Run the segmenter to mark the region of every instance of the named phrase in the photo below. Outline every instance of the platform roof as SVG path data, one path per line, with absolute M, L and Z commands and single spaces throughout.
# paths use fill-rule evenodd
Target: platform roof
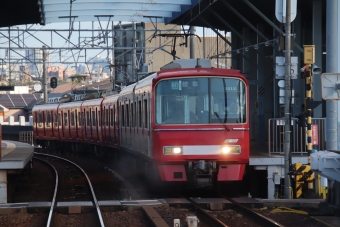
M 275 0 L 171 0 L 17 0 L 15 1 L 5 1 L 1 3 L 0 12 L 0 27 L 28 24 L 39 24 L 43 25 L 51 23 L 79 21 L 104 21 L 149 22 L 161 22 L 182 25 L 192 25 L 206 27 L 211 27 L 222 30 L 229 31 L 240 26 L 248 26 L 245 21 L 255 24 L 260 21 L 263 22 L 265 17 L 271 21 L 275 21 Z M 298 10 L 304 17 L 312 16 L 311 0 L 297 0 Z
M 53 23 L 75 21 L 90 21 L 103 20 L 135 22 L 149 22 L 151 20 L 160 22 L 169 21 L 173 18 L 178 16 L 196 5 L 198 1 L 188 0 L 103 0 L 19 0 L 15 1 L 6 1 L 0 5 L 0 27 L 3 27 L 26 24 L 39 24 L 43 25 Z

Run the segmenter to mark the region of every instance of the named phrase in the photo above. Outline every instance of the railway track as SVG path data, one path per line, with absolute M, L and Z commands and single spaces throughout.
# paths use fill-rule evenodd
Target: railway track
M 97 220 L 99 225 L 105 227 L 102 215 L 97 198 L 92 186 L 90 179 L 84 170 L 79 166 L 75 163 L 63 158 L 47 154 L 39 153 L 34 154 L 44 158 L 36 158 L 47 163 L 54 169 L 56 179 L 55 182 L 55 187 L 50 209 L 46 226 L 49 227 L 54 226 L 54 223 L 56 212 L 55 213 L 56 202 L 64 200 L 63 193 L 68 189 L 74 189 L 74 196 L 78 193 L 86 196 L 89 195 L 86 191 L 90 190 L 91 200 L 96 210 L 96 215 L 94 215 Z M 79 199 L 75 196 L 72 198 L 68 197 L 67 200 L 75 201 Z M 87 186 L 78 183 L 80 182 L 84 182 L 84 178 L 86 178 Z M 59 180 L 61 171 L 63 174 L 63 181 Z M 79 178 L 76 180 L 67 180 L 68 176 L 72 178 Z M 68 184 L 74 181 L 74 185 L 70 185 Z M 60 168 L 64 168 L 66 171 L 66 177 L 65 172 Z M 75 192 L 80 189 L 81 192 Z M 64 186 L 66 182 L 68 185 Z M 83 189 L 85 186 L 87 189 Z M 81 199 L 86 199 L 85 197 Z M 58 184 L 61 183 L 61 185 Z
M 281 224 L 260 214 L 253 210 L 229 198 L 224 198 L 232 203 L 232 207 L 231 210 L 238 214 L 236 216 L 242 216 L 243 221 L 248 224 L 243 226 L 250 226 L 259 227 L 263 226 L 274 227 L 284 227 Z M 213 211 L 202 208 L 202 206 L 194 201 L 192 198 L 186 198 L 191 204 L 194 208 L 196 214 L 201 226 L 205 226 L 224 227 L 233 226 L 234 223 L 225 218 L 219 218 L 222 217 L 221 212 L 225 211 Z M 192 211 L 187 213 L 189 214 L 193 212 Z M 232 211 L 227 211 L 230 212 Z

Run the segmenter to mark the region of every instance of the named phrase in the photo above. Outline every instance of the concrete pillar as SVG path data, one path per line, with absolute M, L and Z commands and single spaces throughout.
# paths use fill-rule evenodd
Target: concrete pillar
M 7 203 L 7 171 L 5 170 L 0 170 L 0 204 L 3 203 Z
M 14 125 L 15 121 L 14 120 L 14 116 L 9 116 L 9 125 Z
M 19 125 L 21 126 L 25 126 L 25 117 L 24 116 L 20 116 L 19 119 Z
M 275 199 L 275 187 L 274 178 L 273 180 L 274 173 L 277 173 L 281 175 L 282 176 L 284 176 L 284 173 L 282 173 L 283 169 L 281 166 L 277 166 L 273 165 L 274 166 L 268 166 L 267 169 L 267 180 L 268 178 L 267 187 L 267 199 Z
M 29 126 L 33 126 L 33 116 L 29 116 Z

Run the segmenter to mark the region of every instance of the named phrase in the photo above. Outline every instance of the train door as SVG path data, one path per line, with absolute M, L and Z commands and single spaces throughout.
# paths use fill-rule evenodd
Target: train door
M 85 123 L 86 121 L 86 124 L 84 128 L 85 128 L 85 135 L 86 141 L 90 141 L 91 137 L 90 126 L 90 113 L 88 109 L 84 109 L 85 112 L 84 112 L 86 116 Z
M 100 141 L 101 125 L 101 116 L 100 118 L 101 114 L 100 116 L 101 112 L 99 108 L 99 111 L 96 107 L 96 123 L 95 127 L 96 131 L 95 130 L 96 134 L 96 142 L 100 142 L 101 140 Z
M 128 111 L 127 110 L 128 131 L 128 147 L 131 148 L 132 148 L 134 140 L 133 142 L 133 113 L 134 112 L 132 110 L 133 106 L 131 102 L 131 100 L 129 100 L 129 103 L 127 107 Z
M 119 106 L 117 101 L 117 105 L 113 105 L 113 123 L 114 141 L 115 145 L 118 145 L 119 146 L 120 131 L 119 128 L 120 130 L 118 119 L 119 121 Z
M 59 139 L 58 124 L 58 115 L 56 110 L 53 114 L 53 123 L 54 121 L 53 126 L 53 136 L 55 139 Z
M 58 125 L 59 139 L 62 140 L 63 140 L 64 137 L 62 129 L 63 128 L 62 125 L 62 111 L 58 113 Z
M 143 120 L 142 129 L 142 153 L 147 154 L 145 155 L 150 155 L 148 151 L 149 141 L 149 135 L 150 137 L 149 128 L 149 102 L 148 97 L 147 95 L 143 95 L 142 104 L 143 105 L 142 112 L 142 122 Z
M 126 135 L 126 119 L 125 114 L 126 116 L 125 111 L 125 102 L 123 101 L 124 102 L 120 102 L 120 122 L 119 120 L 120 124 L 120 138 L 121 146 L 126 146 L 126 141 L 125 143 Z
M 96 115 L 93 109 L 91 107 L 90 109 L 90 113 L 91 123 L 91 127 L 90 125 L 91 129 L 91 139 L 92 143 L 94 141 L 94 137 L 95 133 L 94 132 L 94 127 L 96 124 Z
M 48 139 L 52 139 L 52 134 L 51 119 L 51 111 L 47 110 L 49 111 L 46 111 L 46 123 L 45 128 L 46 136 Z
M 107 137 L 108 133 L 108 111 L 107 107 L 103 105 L 102 116 L 102 137 L 103 141 L 109 143 L 109 141 Z
M 141 135 L 142 129 L 142 124 L 141 117 L 142 113 L 141 108 L 142 101 L 141 101 L 139 96 L 137 96 L 136 99 L 136 113 L 135 111 L 136 117 L 136 132 L 135 136 L 136 150 L 140 152 L 141 152 L 141 146 L 143 141 L 142 140 L 142 133 Z

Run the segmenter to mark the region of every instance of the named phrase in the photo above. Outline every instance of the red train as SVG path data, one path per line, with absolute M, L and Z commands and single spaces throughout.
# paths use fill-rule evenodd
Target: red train
M 103 98 L 67 103 L 38 105 L 33 108 L 34 124 L 34 135 L 37 143 L 45 147 L 61 146 L 70 148 L 77 153 L 87 149 L 97 152 L 119 152 L 119 154 L 133 154 L 140 165 L 149 172 L 156 173 L 162 181 L 173 182 L 187 182 L 191 184 L 201 186 L 223 181 L 239 181 L 243 179 L 245 167 L 249 159 L 249 110 L 248 83 L 245 77 L 237 70 L 211 68 L 209 61 L 196 59 L 177 60 L 167 65 L 160 71 L 124 88 L 120 93 Z

